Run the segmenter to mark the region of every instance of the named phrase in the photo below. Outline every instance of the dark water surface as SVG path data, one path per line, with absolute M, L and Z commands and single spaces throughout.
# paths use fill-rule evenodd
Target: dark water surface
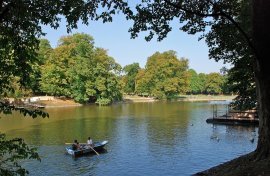
M 212 116 L 212 105 L 207 102 L 156 102 L 150 103 L 118 104 L 106 107 L 101 107 L 93 105 L 79 107 L 53 108 L 45 109 L 50 113 L 50 118 L 44 119 L 40 118 L 34 119 L 22 117 L 16 114 L 1 118 L 0 128 L 1 132 L 5 132 L 8 137 L 22 137 L 31 145 L 37 146 L 42 159 L 41 163 L 37 161 L 29 161 L 23 162 L 23 166 L 29 170 L 31 175 L 100 175 L 104 176 L 119 175 L 129 175 L 133 176 L 140 175 L 190 175 L 247 153 L 255 149 L 257 141 L 257 128 L 252 127 L 222 126 L 214 126 L 205 122 L 206 119 Z M 93 155 L 81 157 L 75 159 L 65 153 L 65 142 L 72 142 L 75 138 L 82 142 L 86 142 L 88 135 L 97 141 L 102 140 L 108 140 L 107 152 L 99 155 Z M 254 144 L 249 140 L 255 136 Z M 219 108 L 227 108 L 223 105 L 219 105 Z

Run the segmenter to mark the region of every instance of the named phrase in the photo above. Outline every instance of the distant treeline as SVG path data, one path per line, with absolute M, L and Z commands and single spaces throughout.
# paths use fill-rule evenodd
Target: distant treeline
M 152 96 L 161 99 L 171 98 L 181 94 L 227 94 L 231 93 L 227 83 L 227 78 L 226 74 L 215 73 L 205 74 L 201 73 L 197 74 L 195 70 L 189 69 L 188 63 L 188 59 L 182 58 L 178 58 L 175 51 L 168 51 L 161 53 L 157 52 L 148 58 L 145 68 L 140 68 L 139 63 L 133 63 L 122 68 L 113 58 L 108 55 L 106 50 L 94 46 L 94 40 L 89 34 L 78 33 L 73 35 L 60 38 L 57 47 L 53 49 L 50 45 L 49 41 L 45 39 L 40 39 L 39 50 L 37 51 L 36 62 L 32 66 L 32 72 L 29 74 L 31 78 L 28 84 L 24 83 L 23 89 L 15 76 L 10 82 L 10 87 L 7 87 L 4 95 L 1 96 L 19 98 L 24 96 L 37 95 L 44 95 L 63 96 L 71 98 L 80 103 L 94 102 L 101 105 L 106 105 L 122 99 L 123 93 L 140 95 L 145 96 Z
M 207 74 L 201 73 L 197 74 L 195 70 L 191 69 L 188 69 L 188 59 L 182 58 L 178 59 L 175 51 L 169 51 L 161 53 L 157 52 L 148 58 L 145 69 L 140 68 L 138 63 L 134 63 L 126 66 L 123 68 L 124 74 L 122 78 L 124 85 L 124 92 L 130 94 L 136 94 L 144 96 L 152 96 L 158 98 L 158 99 L 171 98 L 178 96 L 180 94 L 229 94 L 231 93 L 227 83 L 227 76 L 219 73 L 213 73 Z

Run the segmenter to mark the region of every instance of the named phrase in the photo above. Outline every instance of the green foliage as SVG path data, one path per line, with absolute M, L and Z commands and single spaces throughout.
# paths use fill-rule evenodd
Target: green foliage
M 232 75 L 232 73 L 228 75 L 230 80 L 236 79 L 233 90 L 239 95 L 236 100 L 236 104 L 241 105 L 242 103 L 244 107 L 251 107 L 256 104 L 254 74 L 254 68 L 249 66 L 254 65 L 255 53 L 255 49 L 251 39 L 252 32 L 252 1 L 235 0 L 231 1 L 189 1 L 191 0 L 175 1 L 163 0 L 161 1 L 144 1 L 136 5 L 136 13 L 130 14 L 129 18 L 134 21 L 132 28 L 130 30 L 132 38 L 138 37 L 138 33 L 148 31 L 149 33 L 145 37 L 147 41 L 151 40 L 156 35 L 159 41 L 165 38 L 172 28 L 170 22 L 174 20 L 179 20 L 179 29 L 189 34 L 202 33 L 200 39 L 204 38 L 209 48 L 209 58 L 217 61 L 221 60 L 225 63 L 231 63 L 235 68 L 233 73 L 239 72 L 238 77 Z M 248 67 L 243 66 L 240 69 L 239 65 L 244 62 Z M 192 89 L 197 92 L 197 86 Z M 208 91 L 213 91 L 213 88 L 208 88 Z M 251 82 L 246 81 L 246 79 L 250 80 Z M 221 91 L 216 89 L 215 91 Z
M 22 138 L 15 138 L 10 140 L 6 139 L 6 138 L 5 134 L 1 133 L 0 134 L 0 175 L 10 176 L 17 175 L 27 175 L 29 172 L 25 169 L 20 166 L 19 162 L 20 160 L 29 159 L 35 159 L 40 161 L 40 158 L 37 152 L 36 153 L 36 148 L 32 148 L 27 145 Z
M 225 62 L 230 62 L 234 65 L 228 72 L 228 88 L 230 92 L 234 92 L 238 95 L 235 100 L 233 104 L 237 109 L 245 110 L 255 108 L 257 103 L 256 92 L 255 80 L 254 75 L 254 64 L 253 64 L 255 55 L 254 54 L 251 47 L 248 47 L 247 40 L 243 34 L 238 28 L 231 24 L 226 24 L 223 20 L 219 19 L 213 27 L 211 31 L 206 35 L 206 41 L 209 47 L 211 48 L 209 53 L 210 57 L 216 60 L 222 60 Z M 231 14 L 234 19 L 237 23 L 245 32 L 247 36 L 246 37 L 251 38 L 251 25 L 252 21 L 251 12 L 252 10 L 251 1 L 239 1 L 236 3 L 228 3 L 230 8 L 235 12 Z
M 39 116 L 45 118 L 45 117 L 49 117 L 49 114 L 41 110 L 37 109 L 26 108 L 18 107 L 17 106 L 10 103 L 9 101 L 5 100 L 0 100 L 0 115 L 1 113 L 6 114 L 12 114 L 12 112 L 16 111 L 24 115 L 25 116 L 31 116 L 29 117 L 35 118 Z
M 5 94 L 6 90 L 14 92 L 13 87 L 9 86 L 13 78 L 15 77 L 19 78 L 18 85 L 34 90 L 34 93 L 40 93 L 39 86 L 39 80 L 40 76 L 39 67 L 41 63 L 37 56 L 37 52 L 39 41 L 37 38 L 45 34 L 42 31 L 42 25 L 48 25 L 55 29 L 59 27 L 60 17 L 66 18 L 68 32 L 70 32 L 72 28 L 77 28 L 77 23 L 80 19 L 84 24 L 88 24 L 89 20 L 97 20 L 101 19 L 105 22 L 112 21 L 111 15 L 115 14 L 117 9 L 129 12 L 126 2 L 115 0 L 107 2 L 102 0 L 82 1 L 67 0 L 63 1 L 58 1 L 52 0 L 42 1 L 38 0 L 34 1 L 16 0 L 17 1 L 3 0 L 0 3 L 0 95 Z M 2 112 L 10 112 L 17 109 L 13 105 L 2 103 L 1 99 L 0 110 Z M 23 109 L 25 110 L 19 110 L 23 113 L 28 113 L 34 117 L 36 116 L 35 109 L 34 111 Z M 40 55 L 44 55 L 41 44 Z M 17 174 L 23 175 L 23 171 Z M 8 175 L 8 171 L 3 175 Z M 63 84 L 65 80 L 61 80 Z M 50 77 L 51 75 L 46 76 Z
M 199 76 L 198 75 L 195 70 L 191 69 L 189 71 L 190 76 L 191 74 L 190 81 L 190 88 L 189 92 L 193 94 L 198 94 L 202 93 L 203 88 L 202 81 L 201 81 Z
M 220 74 L 222 75 L 224 82 L 223 80 L 222 90 L 223 94 L 228 94 L 226 95 L 230 94 L 234 94 L 235 92 L 231 89 L 231 85 L 228 81 L 228 69 L 225 67 L 224 67 L 220 69 Z
M 39 42 L 39 48 L 37 51 L 37 62 L 36 62 L 32 64 L 31 63 L 32 71 L 30 75 L 30 85 L 28 86 L 29 90 L 30 88 L 34 94 L 42 94 L 42 91 L 40 90 L 41 84 L 40 86 L 41 74 L 41 70 L 46 61 L 50 56 L 52 52 L 52 48 L 48 40 L 46 39 L 40 39 Z
M 135 92 L 140 95 L 149 95 L 150 90 L 148 86 L 148 83 L 150 79 L 149 78 L 149 74 L 145 74 L 145 69 L 141 69 L 137 74 L 135 80 L 136 78 L 135 83 L 136 81 L 135 88 Z
M 195 70 L 191 69 L 189 71 L 190 76 L 191 74 L 190 83 L 190 88 L 189 93 L 194 94 L 226 94 L 230 93 L 230 92 L 227 80 L 227 76 L 226 74 L 222 75 L 218 73 L 202 74 L 204 73 L 197 74 Z
M 24 175 L 29 174 L 27 170 L 21 167 L 19 161 L 27 159 L 35 159 L 40 161 L 40 158 L 37 152 L 36 153 L 36 148 L 29 147 L 24 141 L 23 139 L 19 138 L 10 139 L 10 140 L 6 139 L 5 134 L 1 133 L 0 134 L 0 175 L 5 175 L 9 176 L 16 175 Z M 29 116 L 35 118 L 39 116 L 44 117 L 42 118 L 49 117 L 48 113 L 42 111 L 38 109 L 19 108 L 14 105 L 11 104 L 7 101 L 1 100 L 0 103 L 0 113 L 6 114 L 10 114 L 16 111 L 24 115 L 25 116 Z
M 76 1 L 72 0 L 60 1 L 51 0 L 43 1 L 38 0 L 34 1 L 16 0 L 17 1 L 3 0 L 0 7 L 0 54 L 1 58 L 0 63 L 0 92 L 3 92 L 2 89 L 9 84 L 9 76 L 19 76 L 21 85 L 27 85 L 29 82 L 29 75 L 32 71 L 31 65 L 36 62 L 36 51 L 39 41 L 37 38 L 45 34 L 42 31 L 42 25 L 48 25 L 55 29 L 59 27 L 59 23 L 61 20 L 60 16 L 67 19 L 67 30 L 70 32 L 72 28 L 77 28 L 77 23 L 80 19 L 84 24 L 88 24 L 90 19 L 95 20 L 101 19 L 105 22 L 112 20 L 111 15 L 115 14 L 117 9 L 128 12 L 127 3 L 115 0 L 107 2 L 102 0 L 82 1 Z
M 34 91 L 34 93 L 40 93 L 38 82 L 39 80 L 34 77 L 40 78 L 36 68 L 38 62 L 37 51 L 39 44 L 38 38 L 45 34 L 42 31 L 42 25 L 48 25 L 55 29 L 59 28 L 60 17 L 66 18 L 67 24 L 67 31 L 70 32 L 72 28 L 77 28 L 77 22 L 80 21 L 84 24 L 88 24 L 90 20 L 101 20 L 104 22 L 108 22 L 112 21 L 111 15 L 115 14 L 117 10 L 121 10 L 126 13 L 131 13 L 126 2 L 116 0 L 108 1 L 99 0 L 85 1 L 76 1 L 72 0 L 60 1 L 51 0 L 43 1 L 38 0 L 34 1 L 16 0 L 17 1 L 3 0 L 0 4 L 0 65 L 0 95 L 7 89 L 13 89 L 9 87 L 11 77 L 19 77 L 19 84 L 27 88 L 30 86 Z M 43 51 L 41 48 L 39 55 L 42 55 Z M 41 44 L 40 48 L 47 46 Z
M 106 50 L 94 47 L 94 41 L 92 37 L 86 34 L 73 34 L 75 35 L 63 37 L 59 40 L 59 46 L 54 49 L 50 57 L 42 68 L 41 84 L 41 89 L 46 93 L 53 95 L 64 96 L 72 98 L 81 103 L 85 103 L 91 100 L 99 100 L 95 103 L 109 104 L 114 101 L 122 99 L 122 95 L 119 76 L 118 75 L 121 70 L 121 66 L 115 62 L 113 58 L 109 57 Z
M 221 94 L 222 92 L 222 87 L 224 82 L 224 78 L 218 73 L 211 73 L 207 75 L 205 85 L 205 89 L 206 93 L 213 94 Z
M 251 71 L 253 66 L 250 60 L 242 60 L 235 63 L 235 66 L 228 71 L 228 78 L 227 83 L 229 86 L 228 88 L 230 92 L 234 92 L 237 96 L 232 104 L 232 105 L 235 109 L 246 110 L 256 108 L 257 104 L 256 86 L 255 83 L 254 77 L 254 73 Z
M 168 51 L 161 53 L 157 52 L 148 58 L 145 70 L 140 71 L 137 75 L 136 80 L 137 85 L 136 86 L 136 91 L 138 94 L 147 93 L 160 99 L 172 97 L 178 94 L 187 92 L 189 83 L 189 75 L 187 71 L 188 67 L 188 60 L 183 58 L 179 60 L 176 55 L 175 51 Z
M 110 99 L 106 98 L 98 98 L 96 102 L 96 104 L 103 106 L 106 105 L 111 104 L 112 101 Z
M 17 99 L 27 96 L 31 95 L 32 94 L 31 90 L 21 86 L 19 82 L 20 78 L 16 77 L 10 77 L 10 82 L 8 88 L 3 89 L 3 93 L 1 95 L 0 93 L 0 98 L 12 98 L 10 97 Z
M 202 93 L 206 93 L 206 89 L 205 91 L 206 87 L 205 85 L 206 83 L 207 74 L 201 73 L 199 73 L 198 76 L 198 81 L 199 79 L 198 84 L 199 89 L 200 87 L 200 92 Z
M 210 58 L 217 60 L 221 59 L 225 62 L 229 62 L 236 64 L 240 60 L 248 60 L 250 65 L 254 57 L 254 53 L 246 46 L 252 46 L 249 35 L 251 30 L 249 21 L 251 13 L 245 13 L 251 11 L 251 1 L 192 1 L 188 0 L 178 1 L 143 1 L 134 8 L 137 12 L 131 12 L 126 3 L 120 0 L 102 1 L 104 0 L 80 1 L 69 0 L 63 1 L 48 0 L 46 1 L 27 1 L 21 0 L 13 1 L 6 0 L 1 1 L 0 12 L 0 91 L 1 95 L 6 89 L 10 89 L 9 85 L 12 77 L 19 77 L 19 84 L 25 86 L 29 85 L 30 78 L 33 68 L 33 64 L 37 61 L 36 52 L 38 45 L 38 41 L 36 37 L 42 36 L 41 25 L 49 25 L 54 28 L 59 27 L 60 15 L 66 18 L 68 31 L 77 27 L 77 23 L 80 19 L 84 24 L 88 24 L 89 19 L 94 20 L 100 19 L 104 22 L 112 21 L 112 16 L 120 10 L 127 15 L 127 19 L 134 19 L 134 25 L 130 30 L 132 37 L 137 37 L 139 32 L 149 30 L 149 34 L 145 39 L 150 40 L 156 33 L 159 41 L 166 37 L 167 33 L 171 31 L 170 21 L 177 18 L 182 25 L 180 29 L 191 34 L 198 32 L 209 32 L 203 34 L 210 48 Z M 137 78 L 145 74 L 145 78 L 138 80 L 139 85 L 135 85 L 137 91 L 144 93 L 151 93 L 148 89 L 154 87 L 157 95 L 161 97 L 165 94 L 163 89 L 170 94 L 175 91 L 171 86 L 164 88 L 166 86 L 156 82 L 159 78 L 151 80 L 152 76 L 146 67 L 146 70 L 138 73 Z M 53 93 L 63 92 L 70 96 L 68 73 L 63 73 L 63 68 L 47 68 L 52 73 L 46 77 L 51 79 L 54 71 L 58 77 L 54 81 L 63 88 Z M 85 91 L 90 95 L 99 94 L 97 95 L 104 97 L 108 96 L 106 92 L 102 91 L 107 84 L 104 84 L 104 80 L 100 82 L 95 80 L 95 82 L 85 82 L 90 88 Z M 1 111 L 6 111 L 5 108 L 12 109 L 12 106 L 1 103 L 0 107 Z M 250 86 L 242 85 L 245 87 L 238 90 L 242 91 L 250 90 L 255 87 L 252 83 Z M 168 83 L 176 83 L 176 80 L 163 80 Z M 85 51 L 78 47 L 77 52 L 82 53 Z M 52 93 L 54 87 L 50 88 L 45 88 Z M 265 78 L 257 77 L 262 83 Z M 211 26 L 211 30 L 206 30 L 208 26 Z M 185 92 L 186 90 L 176 90 L 180 92 Z M 63 65 L 71 66 L 67 62 Z M 67 61 L 61 56 L 63 62 Z M 240 30 L 245 28 L 247 32 Z M 71 52 L 70 58 L 74 56 Z M 80 83 L 79 87 L 84 87 Z M 98 82 L 98 86 L 94 84 Z M 82 95 L 80 99 L 84 99 Z M 243 98 L 245 97 L 244 91 Z
M 124 88 L 124 92 L 129 93 L 134 93 L 135 91 L 135 79 L 140 69 L 139 63 L 132 63 L 134 64 L 127 65 L 123 68 L 123 72 L 124 71 L 126 75 L 123 78 L 125 86 Z

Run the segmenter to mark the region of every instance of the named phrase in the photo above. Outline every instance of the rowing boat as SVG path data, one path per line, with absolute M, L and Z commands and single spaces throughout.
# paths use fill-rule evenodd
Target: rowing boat
M 103 141 L 99 142 L 94 142 L 94 144 L 93 148 L 90 147 L 86 145 L 81 145 L 81 149 L 75 150 L 72 149 L 72 147 L 66 147 L 66 149 L 67 153 L 75 157 L 84 155 L 88 154 L 95 153 L 95 151 L 100 151 L 104 150 L 104 146 L 109 142 L 107 141 Z

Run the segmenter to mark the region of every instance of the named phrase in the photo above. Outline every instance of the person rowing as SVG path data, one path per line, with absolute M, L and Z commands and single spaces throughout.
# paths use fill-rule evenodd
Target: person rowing
M 86 148 L 92 149 L 98 156 L 100 154 L 94 149 L 94 145 L 92 140 L 91 137 L 88 137 Z
M 93 142 L 91 138 L 92 137 L 88 137 L 87 144 L 88 145 L 92 147 L 94 147 Z
M 73 145 L 72 143 L 72 148 L 73 150 L 77 150 L 81 149 L 81 147 L 78 141 L 75 139 Z

